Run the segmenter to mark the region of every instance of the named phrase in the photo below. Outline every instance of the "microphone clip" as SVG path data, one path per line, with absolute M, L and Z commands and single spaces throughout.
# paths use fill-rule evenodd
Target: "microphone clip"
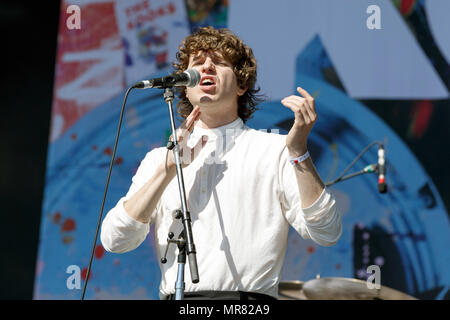
M 184 235 L 184 229 L 180 234 L 178 238 L 179 239 L 173 239 L 174 235 L 174 233 L 169 231 L 168 235 L 166 248 L 163 256 L 160 261 L 164 265 L 167 261 L 167 255 L 168 249 L 170 244 L 173 243 L 177 245 L 179 250 L 178 261 L 180 263 L 185 263 L 186 261 L 186 250 L 185 252 L 186 241 Z M 176 213 L 175 218 L 177 219 L 181 219 L 183 215 L 181 210 L 177 210 Z

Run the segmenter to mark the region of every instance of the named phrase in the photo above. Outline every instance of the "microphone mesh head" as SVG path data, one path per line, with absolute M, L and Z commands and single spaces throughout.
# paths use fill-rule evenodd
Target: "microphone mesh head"
M 201 78 L 200 74 L 197 70 L 193 69 L 188 69 L 185 71 L 184 72 L 189 75 L 188 76 L 189 79 L 187 85 L 185 86 L 189 87 L 193 87 L 199 84 Z

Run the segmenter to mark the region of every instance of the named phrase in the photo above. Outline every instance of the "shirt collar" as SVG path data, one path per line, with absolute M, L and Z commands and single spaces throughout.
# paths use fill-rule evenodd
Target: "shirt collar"
M 196 136 L 208 136 L 208 139 L 212 138 L 216 138 L 220 136 L 224 136 L 231 133 L 235 130 L 237 130 L 242 129 L 244 125 L 243 121 L 239 116 L 237 119 L 225 125 L 218 127 L 210 129 L 203 128 L 198 126 L 195 126 L 193 131 L 192 134 Z

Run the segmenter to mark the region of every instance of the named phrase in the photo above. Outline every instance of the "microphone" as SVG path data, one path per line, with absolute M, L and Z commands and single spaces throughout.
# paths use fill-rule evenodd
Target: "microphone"
M 378 187 L 379 193 L 386 193 L 387 191 L 387 186 L 385 180 L 385 175 L 386 171 L 385 164 L 385 152 L 384 148 L 382 144 L 380 144 L 378 152 Z
M 143 80 L 135 83 L 132 88 L 144 89 L 151 88 L 166 88 L 180 86 L 194 87 L 199 83 L 201 78 L 200 74 L 197 70 L 193 69 L 188 69 L 181 73 L 174 73 L 164 77 L 147 80 Z
M 374 164 L 371 164 L 367 166 L 361 171 L 364 173 L 371 173 L 376 172 L 378 166 Z

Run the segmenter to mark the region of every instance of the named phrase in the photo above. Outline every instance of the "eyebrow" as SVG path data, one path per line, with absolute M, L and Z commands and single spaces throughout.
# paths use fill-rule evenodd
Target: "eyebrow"
M 221 53 L 211 52 L 207 53 L 203 52 L 202 53 L 198 53 L 197 55 L 193 57 L 192 62 L 195 62 L 205 57 L 205 55 L 211 55 L 213 59 L 217 59 L 226 60 Z
M 199 54 L 199 55 L 193 57 L 192 62 L 195 62 L 201 59 L 201 57 L 202 59 L 204 55 L 203 54 Z

